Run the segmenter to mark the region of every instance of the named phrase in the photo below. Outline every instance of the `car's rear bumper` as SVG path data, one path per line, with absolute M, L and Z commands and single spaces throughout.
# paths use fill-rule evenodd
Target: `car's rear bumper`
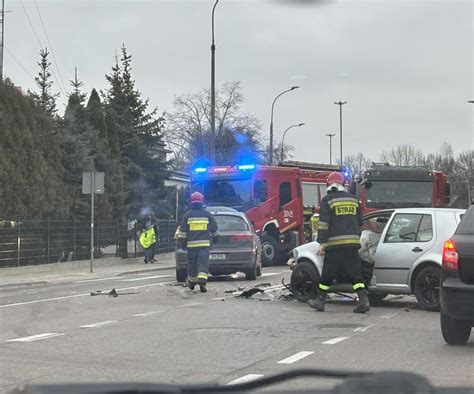
M 231 251 L 233 252 L 217 250 L 212 250 L 210 254 L 225 255 L 225 260 L 214 260 L 210 259 L 209 264 L 209 270 L 212 275 L 225 275 L 241 271 L 242 272 L 249 270 L 254 267 L 255 261 L 255 254 L 251 251 Z M 176 252 L 176 269 L 187 269 L 188 264 L 187 257 L 187 253 L 183 251 Z
M 470 285 L 463 283 L 460 279 L 452 277 L 447 277 L 442 283 L 440 296 L 441 308 L 447 315 L 454 319 L 469 321 L 474 322 L 474 285 Z

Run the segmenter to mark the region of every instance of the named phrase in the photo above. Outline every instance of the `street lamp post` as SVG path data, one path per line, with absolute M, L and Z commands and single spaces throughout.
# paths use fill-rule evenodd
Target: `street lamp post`
M 273 123 L 274 107 L 275 103 L 279 97 L 286 93 L 287 93 L 299 88 L 299 86 L 292 86 L 291 88 L 284 91 L 277 95 L 273 101 L 271 109 L 271 115 L 270 130 L 270 134 L 269 155 L 269 164 L 272 165 L 273 163 Z
M 284 140 L 287 132 L 291 129 L 296 127 L 300 127 L 306 124 L 304 123 L 298 123 L 300 124 L 295 124 L 288 127 L 285 131 L 282 138 L 280 154 L 280 162 L 283 162 L 284 150 Z
M 330 149 L 329 148 L 330 158 L 330 165 L 332 165 L 332 138 L 337 134 L 333 133 L 329 133 L 325 135 L 328 136 L 330 141 L 329 147 Z
M 212 32 L 211 55 L 211 97 L 210 120 L 211 125 L 210 148 L 210 159 L 212 164 L 215 164 L 215 93 L 215 53 L 216 45 L 215 47 L 214 22 L 214 18 L 215 10 L 219 0 L 216 0 L 212 10 Z
M 338 101 L 340 102 L 334 102 L 334 104 L 339 105 L 340 119 L 340 161 L 341 167 L 343 164 L 343 141 L 342 122 L 342 106 L 345 104 L 347 104 L 347 101 L 341 102 L 343 101 Z

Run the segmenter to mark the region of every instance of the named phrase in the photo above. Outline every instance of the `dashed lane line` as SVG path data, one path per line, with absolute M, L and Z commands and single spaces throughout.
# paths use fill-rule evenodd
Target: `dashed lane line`
M 322 343 L 322 344 L 333 345 L 348 339 L 351 337 L 338 337 L 330 340 L 328 340 Z
M 289 357 L 279 361 L 276 363 L 283 364 L 292 364 L 314 353 L 314 351 L 302 351 L 300 352 L 295 354 Z
M 31 342 L 60 336 L 65 335 L 65 333 L 42 333 L 44 334 L 39 334 L 31 336 L 13 339 L 5 342 Z
M 187 304 L 179 305 L 178 308 L 180 308 L 191 307 L 200 305 L 203 303 L 191 303 Z
M 170 275 L 158 275 L 156 276 L 152 276 L 135 278 L 125 279 L 120 279 L 121 282 L 128 282 L 141 281 L 146 280 L 164 278 L 168 278 L 172 276 Z
M 360 327 L 358 327 L 353 330 L 353 332 L 364 332 L 368 330 L 369 328 L 374 326 L 374 324 L 369 324 L 371 325 Z
M 259 277 L 265 277 L 278 275 L 281 273 L 261 273 L 263 274 Z
M 101 327 L 107 325 L 108 325 L 119 322 L 116 320 L 107 320 L 109 321 L 105 321 L 89 324 L 80 326 L 80 328 L 92 328 Z
M 389 319 L 398 315 L 400 313 L 393 313 L 391 314 L 387 314 L 380 316 L 380 318 Z
M 88 293 L 84 293 L 58 297 L 42 299 L 22 302 L 7 304 L 0 305 L 0 308 L 4 308 L 25 305 L 39 303 L 43 302 L 54 301 L 72 298 L 82 297 L 90 295 L 89 291 Z M 136 289 L 150 287 L 158 286 L 162 286 L 168 284 L 175 283 L 175 281 L 170 281 L 168 282 L 163 282 L 151 284 L 129 287 L 121 288 L 117 288 L 116 291 L 120 291 Z
M 103 278 L 89 279 L 77 281 L 74 283 L 81 283 L 96 282 L 100 281 L 115 280 L 113 279 L 117 280 L 119 278 L 115 277 L 109 277 L 107 278 Z
M 134 314 L 133 317 L 144 317 L 163 312 L 164 311 L 153 311 L 149 312 L 142 313 L 136 314 Z
M 253 381 L 260 378 L 264 376 L 263 374 L 249 374 L 244 376 L 227 383 L 227 385 L 232 385 L 244 383 L 248 382 Z

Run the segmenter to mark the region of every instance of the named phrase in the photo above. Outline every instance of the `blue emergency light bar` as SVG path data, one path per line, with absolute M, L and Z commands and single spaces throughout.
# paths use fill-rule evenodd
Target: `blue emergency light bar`
M 203 167 L 197 167 L 199 168 L 195 168 L 194 171 L 196 173 L 203 173 L 207 172 L 207 168 Z
M 255 164 L 247 164 L 243 165 L 239 165 L 236 167 L 240 170 L 253 170 L 257 167 L 256 166 Z

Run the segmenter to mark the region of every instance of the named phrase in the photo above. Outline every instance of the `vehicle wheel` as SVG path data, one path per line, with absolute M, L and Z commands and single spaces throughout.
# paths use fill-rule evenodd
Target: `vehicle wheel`
M 442 311 L 441 312 L 441 329 L 443 337 L 446 342 L 451 345 L 461 345 L 467 342 L 470 336 L 471 332 L 471 326 L 469 322 L 454 319 L 449 316 Z
M 187 269 L 176 269 L 176 280 L 179 282 L 185 282 L 185 281 L 187 277 Z
M 258 269 L 257 264 L 253 264 L 255 265 L 250 269 L 246 271 L 245 272 L 247 281 L 248 280 L 256 280 L 257 278 L 258 273 Z
M 439 293 L 440 295 L 441 271 L 439 267 L 430 266 L 422 269 L 416 276 L 414 282 L 414 288 L 413 290 L 419 305 L 423 309 L 429 311 L 440 311 L 440 300 Z
M 369 297 L 370 306 L 371 305 L 376 305 L 379 303 L 389 295 L 386 293 L 369 293 L 368 297 Z
M 312 262 L 308 261 L 304 261 L 297 263 L 293 270 L 291 277 L 291 288 L 294 295 L 297 300 L 301 302 L 306 302 L 310 299 L 315 298 L 317 293 L 317 287 L 320 280 L 320 277 L 316 267 Z
M 261 235 L 262 251 L 262 262 L 264 266 L 270 266 L 275 265 L 279 262 L 280 258 L 280 254 L 278 250 L 278 243 L 274 238 L 269 235 Z

